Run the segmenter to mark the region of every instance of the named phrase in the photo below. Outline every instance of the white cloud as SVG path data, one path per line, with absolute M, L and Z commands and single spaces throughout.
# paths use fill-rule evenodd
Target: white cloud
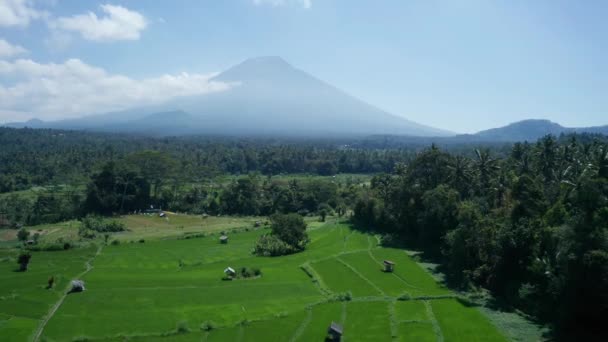
M 33 6 L 33 0 L 0 0 L 0 26 L 9 27 L 25 27 L 29 25 L 32 20 L 38 19 L 46 16 L 47 14 L 43 11 L 36 10 Z
M 51 28 L 56 29 L 79 33 L 84 39 L 95 41 L 139 40 L 142 31 L 147 27 L 147 21 L 145 17 L 138 12 L 130 10 L 124 7 L 106 4 L 99 6 L 104 14 L 100 16 L 92 12 L 76 15 L 69 17 L 61 17 L 55 20 L 50 23 Z
M 0 58 L 8 58 L 27 53 L 29 51 L 27 50 L 21 46 L 17 45 L 13 45 L 3 39 L 0 39 Z
M 296 4 L 308 9 L 312 7 L 312 0 L 253 0 L 254 5 L 268 5 L 276 7 L 278 6 L 282 6 L 290 4 Z
M 10 62 L 0 60 L 0 79 L 6 80 L 11 79 L 16 80 L 10 85 L 0 83 L 0 122 L 36 117 L 44 120 L 77 117 L 84 115 L 119 110 L 135 106 L 160 103 L 177 96 L 198 95 L 227 90 L 232 85 L 210 80 L 215 74 L 208 75 L 183 73 L 172 75 L 167 74 L 138 80 L 122 75 L 109 73 L 103 69 L 85 63 L 78 59 L 71 59 L 59 64 L 41 64 L 25 58 Z

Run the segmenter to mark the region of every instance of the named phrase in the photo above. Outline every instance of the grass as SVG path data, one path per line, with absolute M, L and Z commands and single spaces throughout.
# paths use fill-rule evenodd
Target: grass
M 332 291 L 337 293 L 346 292 L 352 292 L 353 296 L 357 297 L 374 296 L 382 295 L 373 286 L 354 272 L 334 258 L 315 263 L 311 265 L 321 277 L 323 281 Z
M 344 323 L 340 321 L 342 316 L 342 303 L 328 303 L 315 306 L 312 309 L 312 318 L 303 333 L 297 340 L 302 342 L 311 341 L 323 341 L 326 335 L 330 323 L 333 322 Z
M 78 338 L 99 341 L 256 341 L 322 341 L 332 320 L 343 324 L 346 341 L 426 340 L 436 337 L 438 328 L 446 341 L 504 340 L 503 335 L 475 308 L 466 307 L 453 299 L 430 299 L 427 305 L 421 300 L 398 301 L 397 297 L 406 292 L 416 296 L 450 295 L 450 291 L 438 284 L 403 251 L 378 247 L 376 238 L 351 230 L 348 225 L 329 220 L 323 224 L 314 222 L 309 230 L 310 244 L 304 252 L 282 257 L 258 257 L 250 254 L 254 241 L 267 230 L 233 229 L 228 245 L 220 244 L 216 232 L 249 225 L 254 218 L 208 218 L 208 235 L 185 240 L 180 227 L 196 229 L 195 217 L 170 218 L 170 225 L 155 217 L 126 217 L 131 228 L 120 245 L 106 245 L 91 263 L 93 267 L 84 277 L 87 291 L 68 295 L 43 329 L 42 338 L 51 341 L 69 341 Z M 14 272 L 17 250 L 0 249 L 0 341 L 27 341 L 43 317 L 61 296 L 68 281 L 85 269 L 85 261 L 93 256 L 97 248 L 92 247 L 56 252 L 33 252 L 30 270 L 23 273 Z M 260 268 L 263 276 L 257 278 L 221 281 L 226 266 Z M 385 258 L 396 262 L 395 274 L 382 272 L 381 262 Z M 333 295 L 349 291 L 353 296 L 351 301 L 331 302 Z M 49 275 L 55 275 L 56 286 L 49 290 L 44 288 Z M 131 243 L 128 236 L 146 236 L 145 243 Z M 310 277 L 299 267 L 305 264 L 314 271 L 314 278 Z M 214 327 L 209 331 L 201 330 L 201 324 L 214 321 Z M 428 308 L 432 308 L 434 315 L 428 316 Z M 322 291 L 319 281 L 326 287 Z
M 447 342 L 454 341 L 507 341 L 506 337 L 499 332 L 481 313 L 476 307 L 467 307 L 455 299 L 442 299 L 432 301 L 432 309 Z
M 408 322 L 406 323 L 400 323 L 397 328 L 398 336 L 398 341 L 402 341 L 404 342 L 408 341 L 427 342 L 433 342 L 437 341 L 436 335 L 430 322 Z
M 433 296 L 448 295 L 452 293 L 449 290 L 435 281 L 429 274 L 411 259 L 404 251 L 393 248 L 380 248 L 372 250 L 372 255 L 377 261 L 390 260 L 396 263 L 394 273 L 399 278 L 408 285 L 408 292 L 413 296 Z
M 362 276 L 369 280 L 386 294 L 393 296 L 398 296 L 409 291 L 410 289 L 407 284 L 393 274 L 384 272 L 381 265 L 371 258 L 368 252 L 359 252 L 340 256 L 340 259 L 344 261 L 358 270 Z
M 5 340 L 4 337 L 18 341 L 28 339 L 23 337 L 30 336 L 41 318 L 47 313 L 50 308 L 61 296 L 64 289 L 73 276 L 83 271 L 85 261 L 94 254 L 94 248 L 89 248 L 63 252 L 34 252 L 27 272 L 16 272 L 17 266 L 16 259 L 17 251 L 0 250 L 0 266 L 0 311 L 4 319 L 0 319 L 0 340 Z M 47 289 L 47 280 L 52 276 L 56 280 L 53 288 Z
M 347 304 L 346 322 L 344 326 L 344 339 L 350 341 L 389 341 L 391 338 L 390 326 L 387 302 L 355 302 Z
M 428 322 L 430 323 L 430 319 L 427 314 L 425 304 L 421 301 L 416 301 L 413 300 L 409 301 L 399 301 L 395 303 L 395 316 L 396 320 L 400 322 L 405 321 Z

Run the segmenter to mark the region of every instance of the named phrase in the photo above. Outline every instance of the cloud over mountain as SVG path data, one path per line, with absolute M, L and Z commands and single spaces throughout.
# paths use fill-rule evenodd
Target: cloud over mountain
M 164 101 L 177 96 L 199 95 L 227 90 L 231 87 L 228 83 L 210 80 L 215 74 L 199 74 L 193 73 L 168 74 L 140 79 L 136 79 L 118 74 L 112 74 L 101 68 L 89 65 L 78 59 L 71 59 L 59 64 L 51 63 L 45 64 L 26 59 L 19 59 L 13 62 L 0 60 L 0 103 L 0 122 L 20 117 L 21 118 L 38 117 L 42 119 L 53 119 L 80 116 L 84 113 L 92 113 L 120 109 L 136 105 L 151 104 Z

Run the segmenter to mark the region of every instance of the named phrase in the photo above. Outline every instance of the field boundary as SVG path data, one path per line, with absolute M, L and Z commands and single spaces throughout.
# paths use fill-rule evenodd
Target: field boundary
M 428 300 L 424 300 L 425 307 L 427 312 L 427 315 L 430 320 L 433 327 L 433 329 L 437 338 L 437 342 L 444 342 L 444 338 L 443 333 L 439 324 L 436 318 L 432 309 L 432 305 L 430 301 Z
M 312 320 L 313 315 L 312 308 L 313 307 L 310 307 L 305 310 L 307 310 L 307 314 L 306 316 L 294 333 L 290 340 L 290 342 L 294 342 L 298 340 L 304 333 L 306 329 Z

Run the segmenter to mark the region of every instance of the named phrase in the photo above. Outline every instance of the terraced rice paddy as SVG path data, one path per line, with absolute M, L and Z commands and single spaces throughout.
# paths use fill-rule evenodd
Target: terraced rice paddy
M 254 242 L 264 229 L 231 234 L 228 245 L 219 244 L 216 235 L 190 239 L 166 239 L 106 246 L 93 248 L 56 252 L 33 253 L 30 270 L 24 273 L 15 272 L 14 254 L 0 253 L 0 341 L 25 341 L 35 339 L 50 341 L 71 341 L 76 339 L 96 341 L 291 341 L 322 341 L 332 320 L 344 326 L 344 341 L 502 341 L 507 339 L 474 307 L 466 307 L 447 289 L 440 285 L 402 250 L 379 247 L 375 237 L 351 230 L 347 225 L 330 223 L 309 230 L 311 241 L 306 251 L 293 255 L 273 258 L 252 256 L 251 251 Z M 223 269 L 228 266 L 261 268 L 262 276 L 254 279 L 222 281 Z M 86 281 L 87 291 L 64 296 L 65 287 L 73 277 L 80 277 Z M 382 272 L 382 262 L 385 258 L 396 262 L 395 273 Z M 52 275 L 57 278 L 54 289 L 45 289 L 47 278 Z M 351 293 L 349 301 L 336 300 L 336 294 Z M 58 303 L 57 311 L 50 310 Z M 91 267 L 87 272 L 87 260 Z

